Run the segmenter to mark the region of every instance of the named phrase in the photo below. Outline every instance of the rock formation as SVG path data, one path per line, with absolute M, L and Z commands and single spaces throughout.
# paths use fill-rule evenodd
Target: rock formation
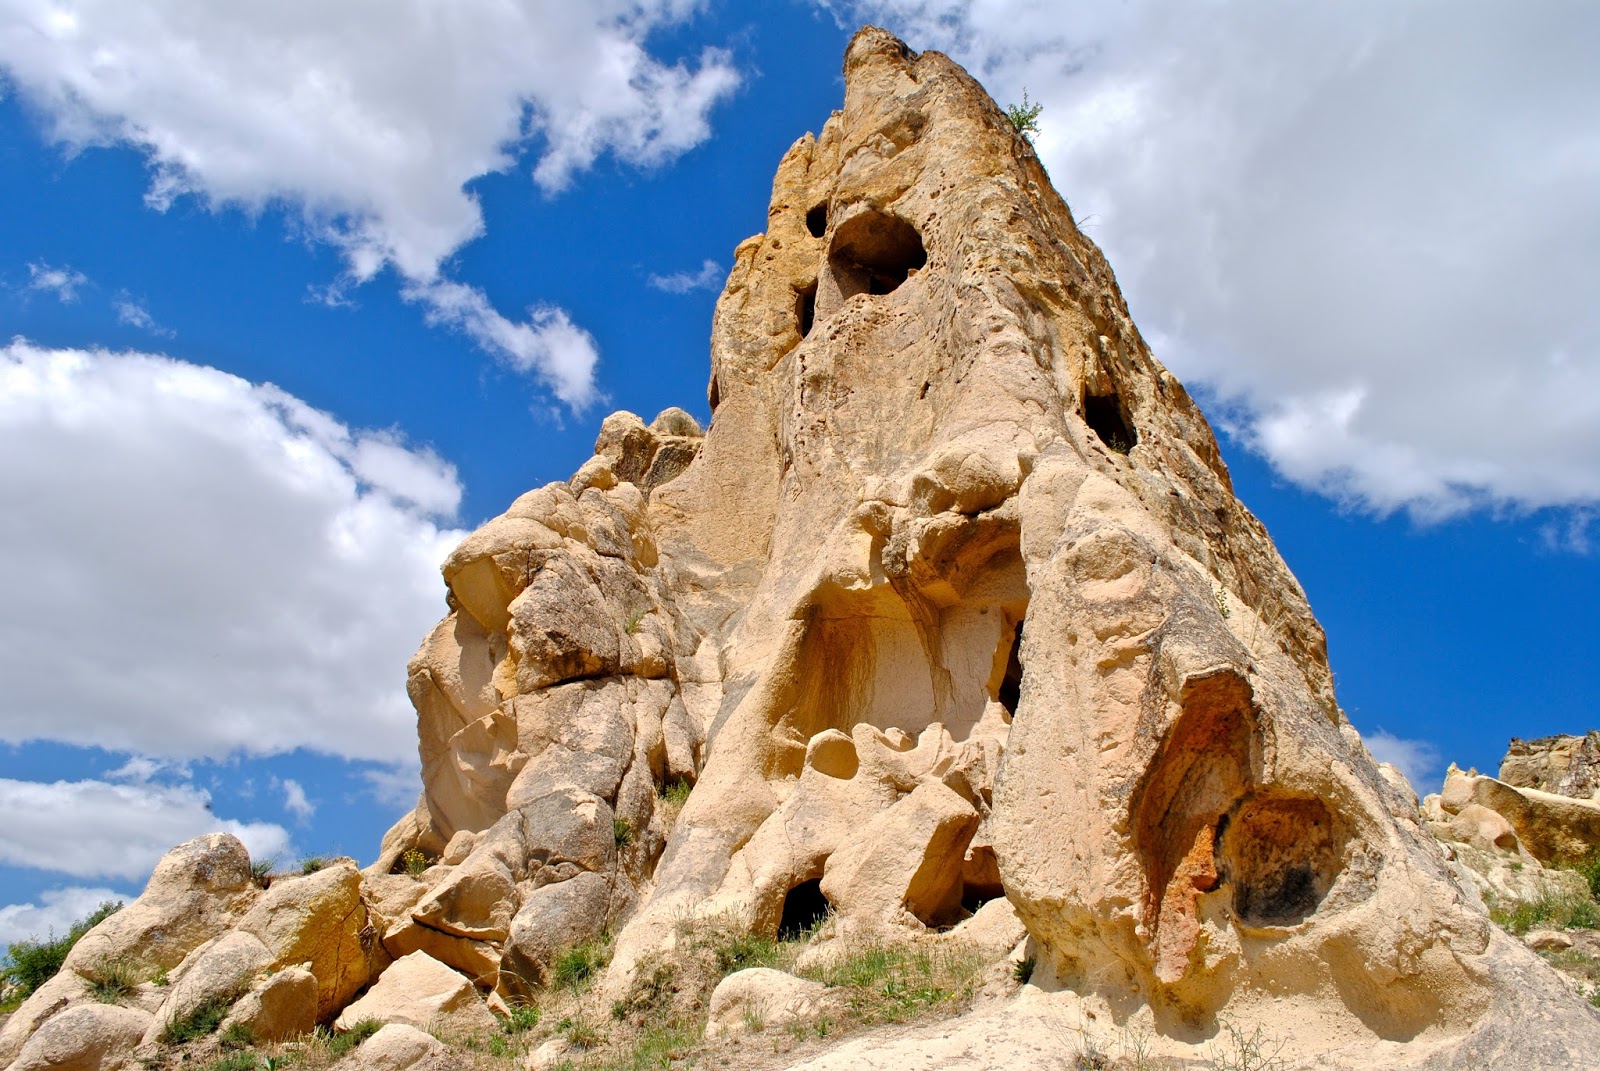
M 1499 769 L 1498 780 L 1517 788 L 1527 788 L 1580 799 L 1600 799 L 1600 731 L 1591 731 L 1582 736 L 1561 735 L 1530 740 L 1513 739 Z
M 1404 780 L 1376 765 L 1337 705 L 1320 626 L 1260 523 L 1237 501 L 1207 421 L 1136 331 L 1110 269 L 1003 113 L 955 63 L 867 28 L 849 46 L 844 107 L 779 162 L 765 232 L 740 244 L 712 326 L 709 429 L 674 408 L 650 422 L 616 413 L 575 478 L 530 492 L 464 541 L 444 563 L 450 610 L 408 667 L 426 789 L 361 878 L 328 878 L 328 894 L 355 898 L 336 926 L 306 927 L 296 893 L 241 893 L 207 934 L 160 952 L 171 967 L 228 927 L 251 938 L 204 953 L 237 988 L 262 964 L 309 961 L 323 1022 L 396 961 L 474 1017 L 483 1009 L 439 971 L 450 967 L 496 1000 L 537 994 L 561 951 L 610 930 L 618 937 L 607 986 L 622 994 L 636 966 L 670 943 L 682 919 L 713 916 L 766 935 L 802 926 L 830 906 L 843 930 L 960 928 L 978 906 L 1004 896 L 1027 929 L 1036 989 L 1187 1045 L 1216 1036 L 1223 1022 L 1274 1023 L 1293 1058 L 1320 1067 L 1579 1066 L 1599 1050 L 1600 1025 L 1533 955 L 1490 925 L 1477 891 L 1437 849 Z M 405 1003 L 381 980 L 364 1001 Z M 675 819 L 667 798 L 693 786 Z M 345 949 L 319 968 L 317 948 Z

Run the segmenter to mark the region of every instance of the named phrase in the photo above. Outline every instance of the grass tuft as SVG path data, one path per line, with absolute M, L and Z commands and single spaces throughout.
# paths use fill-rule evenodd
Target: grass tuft
M 226 1015 L 230 1002 L 222 998 L 211 998 L 198 1006 L 186 1016 L 169 1021 L 161 1032 L 159 1039 L 166 1044 L 185 1044 L 210 1035 L 215 1032 Z
M 612 936 L 608 933 L 596 939 L 576 945 L 557 956 L 551 967 L 550 984 L 556 989 L 574 991 L 584 988 L 610 961 L 612 950 Z
M 120 1004 L 134 992 L 140 980 L 133 966 L 124 959 L 113 959 L 102 956 L 86 977 L 93 999 L 103 1004 Z

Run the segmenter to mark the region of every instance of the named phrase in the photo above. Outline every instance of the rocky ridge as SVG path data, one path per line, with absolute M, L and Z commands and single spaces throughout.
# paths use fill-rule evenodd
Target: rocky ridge
M 1061 1058 L 1052 1030 L 1137 1032 L 1152 1055 L 1182 1064 L 1236 1031 L 1268 1032 L 1283 1067 L 1596 1067 L 1600 1019 L 1543 960 L 1491 924 L 1484 901 L 1600 842 L 1600 806 L 1459 772 L 1422 809 L 1400 775 L 1375 763 L 1337 705 L 1320 626 L 1262 526 L 1236 499 L 1210 427 L 1135 329 L 1109 267 L 1003 113 L 959 66 L 869 27 L 848 48 L 844 107 L 779 162 L 765 233 L 742 242 L 712 325 L 709 429 L 681 410 L 606 418 L 592 459 L 569 481 L 531 491 L 461 544 L 443 565 L 451 609 L 408 666 L 425 790 L 364 872 L 348 861 L 259 889 L 238 841 L 220 835 L 189 843 L 162 862 L 143 897 L 87 935 L 64 969 L 0 1029 L 0 1068 L 113 1067 L 157 1053 L 169 1028 L 214 1005 L 262 1039 L 372 1016 L 394 1024 L 366 1045 L 447 1060 L 402 1025 L 472 1032 L 561 986 L 573 950 L 615 937 L 595 992 L 626 1010 L 698 922 L 768 938 L 824 925 L 813 965 L 855 940 L 964 942 L 1028 984 L 1002 984 L 966 1018 L 815 1055 L 803 1067 L 982 1067 Z M 737 972 L 710 994 L 713 1034 L 737 1034 L 751 1007 L 800 1023 L 829 1007 L 814 981 Z M 112 961 L 153 976 L 124 1006 L 97 1004 L 89 993 L 97 965 Z M 531 1065 L 582 1057 L 569 1036 Z

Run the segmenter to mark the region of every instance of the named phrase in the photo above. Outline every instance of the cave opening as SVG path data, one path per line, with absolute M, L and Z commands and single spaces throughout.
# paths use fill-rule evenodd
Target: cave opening
M 792 940 L 808 934 L 831 912 L 831 906 L 821 889 L 821 878 L 816 878 L 800 882 L 787 893 L 783 903 L 777 935 L 779 940 Z
M 1022 680 L 1022 666 L 1020 660 L 1020 650 L 1022 641 L 1024 622 L 1019 619 L 1014 629 L 1009 636 L 1005 667 L 995 697 L 1005 709 L 1008 715 L 1014 717 L 1020 698 L 1020 691 Z
M 909 278 L 910 273 L 927 265 L 927 255 L 920 235 L 914 226 L 899 217 L 869 209 L 852 216 L 838 227 L 828 256 L 841 296 L 846 299 L 857 294 L 885 295 L 891 293 Z
M 826 233 L 828 218 L 828 203 L 824 201 L 811 208 L 806 215 L 806 223 L 809 233 L 816 238 L 822 238 Z
M 1136 431 L 1127 419 L 1118 395 L 1113 392 L 1105 395 L 1086 395 L 1083 402 L 1084 420 L 1106 446 L 1118 453 L 1126 455 L 1138 441 Z
M 803 339 L 808 336 L 814 324 L 817 292 L 817 285 L 814 281 L 807 286 L 796 290 L 796 316 L 800 335 Z

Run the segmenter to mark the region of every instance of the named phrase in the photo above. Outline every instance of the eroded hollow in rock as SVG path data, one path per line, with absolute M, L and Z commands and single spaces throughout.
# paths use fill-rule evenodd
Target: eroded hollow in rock
M 1245 800 L 1218 830 L 1217 862 L 1220 880 L 1233 888 L 1234 913 L 1248 925 L 1294 926 L 1315 912 L 1342 869 L 1344 846 L 1348 839 L 1334 815 L 1321 801 L 1310 797 L 1258 796 Z
M 1008 717 L 1014 717 L 1019 702 L 1023 672 L 1020 655 L 1024 621 L 1020 618 L 1003 635 L 1001 646 L 996 652 L 995 669 L 991 675 L 991 694 L 1004 708 Z
M 808 336 L 814 324 L 817 292 L 817 285 L 814 281 L 807 286 L 796 290 L 796 317 L 799 334 L 803 338 Z
M 1138 440 L 1137 433 L 1125 415 L 1118 395 L 1114 392 L 1109 394 L 1084 396 L 1083 405 L 1085 422 L 1111 450 L 1127 455 Z
M 870 208 L 851 216 L 835 232 L 828 259 L 840 294 L 845 299 L 862 293 L 878 295 L 891 293 L 906 281 L 912 271 L 920 269 L 926 264 L 927 256 L 920 234 L 908 221 Z
M 1029 595 L 1020 554 L 1009 539 L 984 546 L 974 541 L 963 549 L 977 556 L 949 562 L 945 576 L 916 585 L 881 586 L 863 590 L 829 586 L 815 593 L 795 679 L 813 682 L 799 694 L 786 722 L 793 738 L 804 741 L 830 728 L 849 734 L 856 725 L 864 723 L 885 731 L 898 728 L 913 737 L 939 721 L 956 743 L 968 738 L 993 699 L 1013 693 L 1006 683 L 1009 674 L 1020 691 L 1021 661 L 1012 667 L 1017 636 Z
M 809 233 L 816 238 L 820 238 L 825 235 L 828 221 L 828 204 L 824 201 L 811 208 L 806 214 L 806 223 Z
M 778 940 L 790 940 L 806 935 L 831 912 L 831 906 L 821 889 L 821 878 L 814 878 L 799 883 L 789 890 L 784 899 L 777 934 Z

